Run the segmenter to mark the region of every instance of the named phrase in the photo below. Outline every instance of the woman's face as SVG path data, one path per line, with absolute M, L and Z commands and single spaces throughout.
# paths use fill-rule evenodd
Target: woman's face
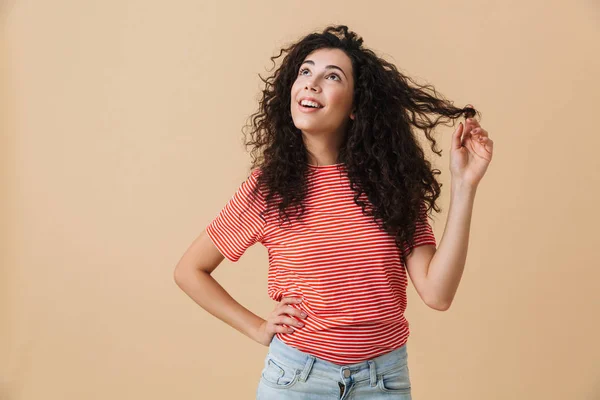
M 349 119 L 354 119 L 352 107 L 354 87 L 353 73 L 351 61 L 344 51 L 337 49 L 318 49 L 308 55 L 298 69 L 296 78 L 291 90 L 291 113 L 295 127 L 307 134 L 319 134 L 334 135 L 343 134 Z M 320 104 L 320 108 L 303 107 L 300 103 L 304 97 L 310 97 Z

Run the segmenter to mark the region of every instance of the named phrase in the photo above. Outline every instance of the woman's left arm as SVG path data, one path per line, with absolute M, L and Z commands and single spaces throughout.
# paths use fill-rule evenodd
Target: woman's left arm
M 487 131 L 481 127 L 475 119 L 468 118 L 465 126 L 461 123 L 453 135 L 450 159 L 450 167 L 452 175 L 450 205 L 446 224 L 443 236 L 431 260 L 427 275 L 427 291 L 437 309 L 448 310 L 454 298 L 462 276 L 467 254 L 470 227 L 474 201 L 477 188 L 486 171 L 492 159 L 493 149 L 493 143 Z
M 453 300 L 462 276 L 466 259 L 468 246 L 470 226 L 476 188 L 470 185 L 453 182 L 450 204 L 447 220 L 443 235 L 431 260 L 427 276 L 427 292 L 437 310 L 448 310 Z

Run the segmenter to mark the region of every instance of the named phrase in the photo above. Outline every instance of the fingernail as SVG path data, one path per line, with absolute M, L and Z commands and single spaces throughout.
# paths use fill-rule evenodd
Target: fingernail
M 301 317 L 303 317 L 303 318 L 307 316 L 307 314 L 303 312 L 302 314 L 301 312 Z

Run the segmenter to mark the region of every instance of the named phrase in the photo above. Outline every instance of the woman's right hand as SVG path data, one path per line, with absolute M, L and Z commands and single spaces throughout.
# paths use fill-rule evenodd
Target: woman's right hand
M 256 341 L 266 346 L 269 346 L 275 333 L 291 333 L 295 330 L 291 326 L 300 327 L 304 326 L 303 322 L 295 319 L 294 317 L 301 319 L 305 319 L 307 315 L 301 310 L 294 308 L 289 304 L 298 304 L 302 302 L 302 298 L 292 297 L 285 297 L 277 305 L 267 318 L 259 327 L 258 329 Z

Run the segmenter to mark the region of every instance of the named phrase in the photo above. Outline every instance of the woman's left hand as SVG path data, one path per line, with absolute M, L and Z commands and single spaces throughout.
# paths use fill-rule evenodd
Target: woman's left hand
M 493 142 L 489 137 L 488 132 L 480 126 L 478 122 L 472 118 L 466 119 L 466 125 L 460 123 L 453 135 L 450 157 L 450 167 L 452 179 L 473 186 L 477 186 L 484 175 L 492 159 L 493 151 Z

